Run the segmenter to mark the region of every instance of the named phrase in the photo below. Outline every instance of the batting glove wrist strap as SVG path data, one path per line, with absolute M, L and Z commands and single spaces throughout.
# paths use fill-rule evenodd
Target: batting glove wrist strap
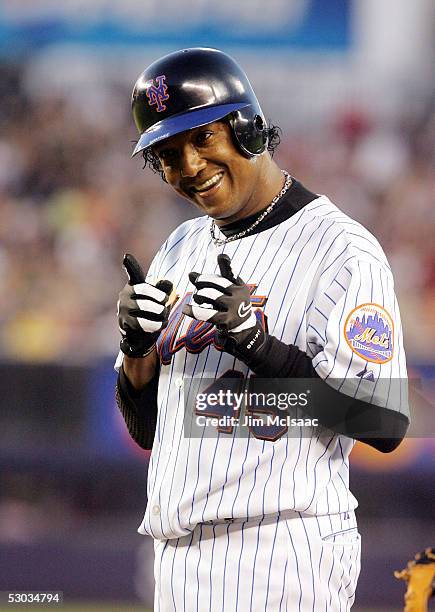
M 132 255 L 126 254 L 123 263 L 129 279 L 119 295 L 118 306 L 118 323 L 120 332 L 122 336 L 120 347 L 123 353 L 130 357 L 136 358 L 145 357 L 153 351 L 158 337 L 167 324 L 170 310 L 169 301 L 173 286 L 169 280 L 161 280 L 155 286 L 145 281 L 145 276 L 141 267 Z
M 120 348 L 123 353 L 127 356 L 133 358 L 140 358 L 145 357 L 151 354 L 155 350 L 156 344 L 154 341 L 151 346 L 147 347 L 148 342 L 146 338 L 143 334 L 138 334 L 135 336 L 131 331 L 128 335 L 123 337 L 120 342 Z
M 233 333 L 218 327 L 216 332 L 215 343 L 216 347 L 236 357 L 242 361 L 252 369 L 256 367 L 261 367 L 265 359 L 264 353 L 266 352 L 268 335 L 264 331 L 257 320 L 255 326 L 244 331 Z

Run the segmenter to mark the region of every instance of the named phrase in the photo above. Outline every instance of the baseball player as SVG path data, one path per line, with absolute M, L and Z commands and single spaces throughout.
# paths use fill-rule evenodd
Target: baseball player
M 272 160 L 278 132 L 267 122 L 245 73 L 231 57 L 215 49 L 195 48 L 171 53 L 151 64 L 139 78 L 132 93 L 133 116 L 140 135 L 133 154 L 142 153 L 147 164 L 160 173 L 169 186 L 199 209 L 200 216 L 179 226 L 159 249 L 146 276 L 132 254 L 123 258 L 129 281 L 119 295 L 118 318 L 121 337 L 116 398 L 131 435 L 143 448 L 152 449 L 148 474 L 148 504 L 138 532 L 155 538 L 155 610 L 198 611 L 346 611 L 353 604 L 360 567 L 360 540 L 355 517 L 356 499 L 349 490 L 348 457 L 357 438 L 384 452 L 392 451 L 404 437 L 409 423 L 406 393 L 393 393 L 394 381 L 407 379 L 400 318 L 390 267 L 378 242 L 367 230 L 340 211 L 326 196 L 312 193 Z M 312 381 L 314 401 L 307 407 L 311 425 L 294 427 L 286 421 L 268 421 L 269 408 L 239 401 L 251 383 L 268 379 L 288 384 L 292 380 Z M 198 380 L 206 385 L 200 408 L 195 402 Z M 260 416 L 262 420 L 243 422 L 245 416 Z M 185 425 L 196 420 L 195 433 Z M 235 395 L 218 395 L 226 387 Z

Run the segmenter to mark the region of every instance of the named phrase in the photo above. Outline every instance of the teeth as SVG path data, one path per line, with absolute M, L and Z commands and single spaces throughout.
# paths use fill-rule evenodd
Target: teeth
M 199 185 L 194 187 L 194 191 L 199 192 L 204 191 L 209 189 L 213 186 L 217 184 L 223 175 L 223 173 L 218 173 L 210 179 Z

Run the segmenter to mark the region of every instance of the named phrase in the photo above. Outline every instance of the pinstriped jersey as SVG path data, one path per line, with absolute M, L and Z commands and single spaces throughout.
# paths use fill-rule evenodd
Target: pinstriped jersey
M 400 318 L 390 267 L 378 242 L 366 229 L 343 213 L 325 196 L 319 196 L 289 218 L 271 228 L 216 247 L 210 238 L 210 218 L 202 217 L 184 223 L 173 232 L 154 258 L 147 277 L 149 282 L 164 278 L 173 281 L 178 297 L 167 326 L 158 343 L 161 366 L 158 391 L 158 420 L 148 473 L 148 504 L 139 531 L 159 539 L 180 537 L 192 531 L 196 524 L 226 518 L 252 518 L 291 509 L 310 515 L 327 515 L 353 510 L 358 504 L 349 489 L 348 460 L 354 441 L 344 436 L 313 431 L 311 436 L 281 437 L 274 441 L 254 431 L 241 438 L 236 427 L 230 433 L 220 432 L 216 437 L 183 435 L 184 412 L 196 378 L 217 379 L 232 372 L 236 376 L 250 377 L 246 364 L 214 347 L 214 326 L 190 318 L 181 312 L 192 291 L 188 276 L 189 271 L 217 274 L 217 253 L 230 255 L 233 272 L 252 287 L 251 302 L 260 315 L 267 317 L 268 332 L 285 343 L 295 345 L 310 356 L 318 375 L 341 392 L 408 414 L 407 398 L 379 391 L 396 379 L 407 379 Z

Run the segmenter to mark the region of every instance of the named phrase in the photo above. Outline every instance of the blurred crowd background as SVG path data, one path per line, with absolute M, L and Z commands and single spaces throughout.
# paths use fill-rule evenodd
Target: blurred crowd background
M 141 158 L 130 159 L 132 143 L 136 136 L 130 113 L 129 88 L 105 65 L 106 79 L 97 79 L 91 90 L 76 83 L 55 87 L 50 75 L 51 63 L 9 61 L 0 66 L 2 135 L 0 141 L 0 265 L 2 338 L 1 355 L 4 359 L 80 362 L 115 353 L 117 340 L 114 312 L 117 291 L 122 283 L 121 264 L 123 251 L 130 250 L 147 266 L 162 241 L 179 222 L 195 214 L 190 205 L 172 194 L 151 171 L 141 171 Z M 367 105 L 356 100 L 340 101 L 326 118 L 308 125 L 295 114 L 270 118 L 283 128 L 282 141 L 276 155 L 281 165 L 317 193 L 326 193 L 335 203 L 371 230 L 383 245 L 395 273 L 397 293 L 402 310 L 408 355 L 414 358 L 429 357 L 435 342 L 435 248 L 433 238 L 435 219 L 435 92 L 418 111 L 405 106 L 399 115 L 387 121 L 376 113 L 376 104 Z M 280 82 L 275 79 L 270 82 L 271 94 L 280 96 Z M 57 69 L 68 73 L 71 61 L 65 56 Z M 89 65 L 82 64 L 83 78 L 89 77 Z M 131 71 L 131 83 L 138 76 Z M 267 97 L 262 104 L 268 109 Z
M 147 455 L 131 444 L 114 407 L 112 363 L 118 349 L 116 299 L 125 279 L 121 266 L 123 252 L 130 251 L 147 267 L 160 244 L 179 223 L 197 213 L 137 159 L 129 159 L 137 135 L 130 114 L 130 91 L 140 71 L 165 52 L 188 46 L 217 46 L 236 57 L 248 73 L 268 118 L 283 129 L 276 157 L 280 164 L 313 191 L 326 194 L 340 207 L 371 230 L 385 249 L 394 273 L 411 376 L 419 380 L 417 395 L 427 413 L 434 398 L 435 362 L 435 84 L 433 73 L 435 54 L 435 7 L 430 0 L 408 3 L 389 0 L 330 0 L 328 8 L 318 0 L 271 1 L 267 16 L 242 3 L 221 2 L 219 9 L 205 1 L 180 0 L 169 21 L 162 2 L 129 0 L 121 4 L 105 0 L 27 3 L 6 0 L 0 9 L 0 373 L 1 380 L 0 493 L 1 590 L 18 586 L 29 589 L 62 588 L 73 599 L 151 600 L 151 546 L 134 533 L 144 507 Z M 358 603 L 388 610 L 399 609 L 403 587 L 394 584 L 390 573 L 424 546 L 435 545 L 429 483 L 433 481 L 435 447 L 430 426 L 388 458 L 357 447 L 354 462 L 354 489 L 361 500 L 361 523 L 366 549 Z M 373 590 L 372 580 L 384 568 L 379 586 Z M 399 528 L 404 536 L 399 543 L 393 535 Z

